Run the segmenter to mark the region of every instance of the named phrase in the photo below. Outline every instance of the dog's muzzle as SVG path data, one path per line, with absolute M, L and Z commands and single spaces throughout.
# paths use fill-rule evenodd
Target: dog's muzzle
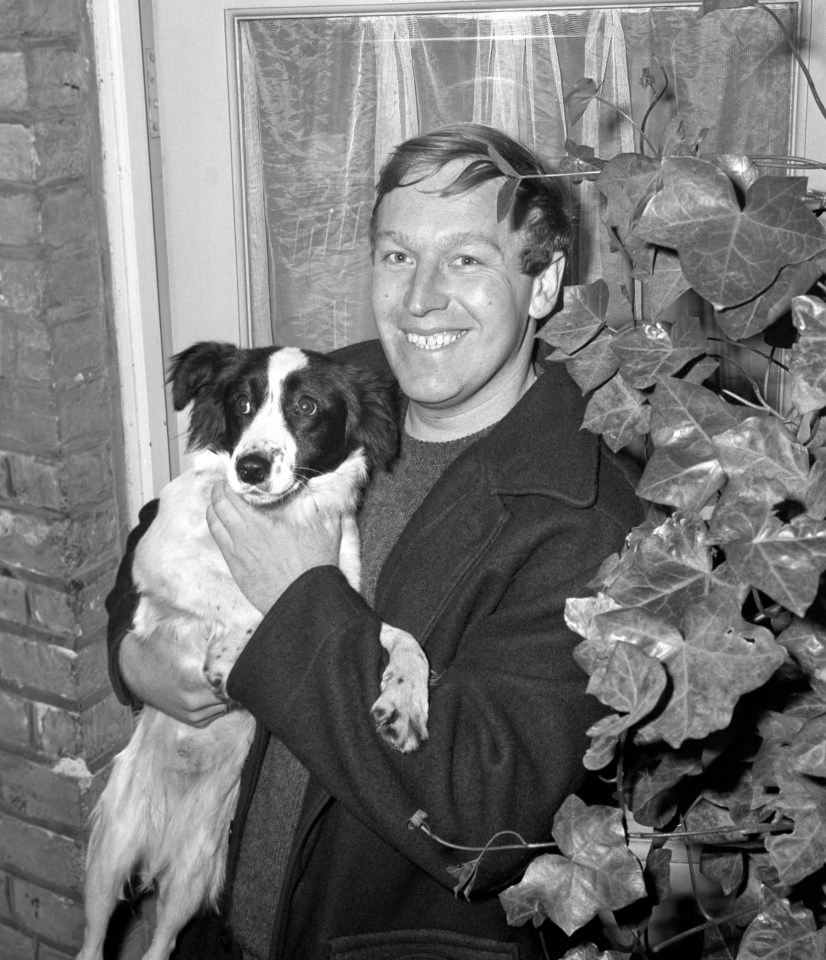
M 238 459 L 235 466 L 236 473 L 241 481 L 253 485 L 260 485 L 267 479 L 270 473 L 272 462 L 267 458 L 259 454 L 248 454 Z

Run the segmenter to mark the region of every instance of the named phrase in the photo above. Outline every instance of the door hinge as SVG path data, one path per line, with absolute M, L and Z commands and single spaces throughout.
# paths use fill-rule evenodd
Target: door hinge
M 153 47 L 146 47 L 144 51 L 144 67 L 148 133 L 151 138 L 160 138 L 160 119 L 158 98 L 157 77 L 155 58 L 155 51 Z

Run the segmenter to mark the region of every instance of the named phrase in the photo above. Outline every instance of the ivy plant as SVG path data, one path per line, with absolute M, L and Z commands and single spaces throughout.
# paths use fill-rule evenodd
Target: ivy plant
M 605 560 L 590 596 L 569 598 L 565 617 L 581 639 L 574 656 L 589 678 L 588 691 L 609 709 L 592 728 L 584 766 L 615 783 L 616 804 L 589 806 L 571 796 L 556 813 L 552 843 L 530 863 L 522 880 L 499 896 L 510 924 L 553 922 L 571 935 L 598 916 L 605 921 L 605 942 L 575 947 L 567 960 L 650 956 L 665 946 L 650 943 L 647 930 L 653 907 L 670 895 L 670 844 L 676 837 L 689 845 L 691 872 L 713 880 L 728 904 L 713 914 L 700 902 L 704 958 L 826 958 L 826 426 L 826 233 L 823 196 L 809 191 L 806 176 L 772 176 L 747 156 L 704 154 L 701 139 L 687 141 L 677 120 L 657 147 L 639 125 L 639 152 L 598 159 L 590 146 L 569 140 L 559 175 L 594 181 L 603 199 L 604 225 L 623 264 L 624 282 L 615 286 L 602 281 L 566 288 L 562 307 L 539 332 L 589 399 L 583 427 L 601 435 L 611 449 L 641 449 L 645 464 L 637 492 L 650 506 L 647 520 L 631 532 L 621 553 Z M 743 344 L 767 365 L 783 371 L 785 388 L 772 400 L 763 380 L 747 375 L 736 391 L 720 371 L 719 343 Z M 600 92 L 586 77 L 567 96 L 569 130 Z M 499 194 L 499 216 L 508 216 L 521 177 L 494 151 L 490 154 L 507 178 Z M 485 849 L 456 870 L 457 892 L 468 894 Z M 702 324 L 697 310 L 674 310 L 675 301 L 690 296 L 714 321 Z M 727 7 L 754 4 L 706 2 L 704 12 L 725 17 Z M 421 811 L 411 824 L 432 833 Z M 658 84 L 646 70 L 654 106 Z

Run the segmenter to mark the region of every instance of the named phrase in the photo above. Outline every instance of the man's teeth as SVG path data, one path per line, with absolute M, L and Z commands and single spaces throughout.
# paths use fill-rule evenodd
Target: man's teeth
M 466 331 L 459 331 L 457 332 L 442 332 L 427 336 L 411 333 L 406 333 L 405 335 L 408 342 L 419 348 L 427 350 L 434 350 L 453 343 L 465 335 Z

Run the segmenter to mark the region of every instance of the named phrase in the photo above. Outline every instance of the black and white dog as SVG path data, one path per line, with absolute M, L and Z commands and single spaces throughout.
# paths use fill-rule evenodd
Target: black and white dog
M 360 561 L 355 509 L 371 468 L 390 464 L 397 447 L 397 430 L 390 389 L 373 374 L 297 348 L 239 349 L 227 343 L 202 342 L 174 356 L 170 370 L 174 407 L 181 411 L 192 401 L 188 445 L 197 452 L 193 466 L 162 490 L 157 515 L 134 550 L 132 579 L 139 598 L 131 628 L 138 641 L 151 637 L 179 648 L 180 685 L 193 689 L 208 683 L 224 697 L 226 675 L 262 616 L 239 591 L 206 525 L 206 509 L 213 484 L 222 479 L 252 505 L 279 510 L 283 521 L 300 527 L 309 517 L 324 514 L 342 517 L 341 567 L 351 584 L 358 589 Z M 189 726 L 145 705 L 128 746 L 116 757 L 110 778 L 93 813 L 86 876 L 86 936 L 78 960 L 100 960 L 109 919 L 124 887 L 136 873 L 143 887 L 157 886 L 157 921 L 153 941 L 143 960 L 167 960 L 180 930 L 203 904 L 215 906 L 224 881 L 228 832 L 237 799 L 240 774 L 254 732 L 254 719 L 239 708 L 202 727 Z M 428 666 L 418 643 L 406 632 L 383 624 L 380 640 L 390 656 L 373 712 L 380 734 L 403 753 L 414 749 L 426 738 Z

